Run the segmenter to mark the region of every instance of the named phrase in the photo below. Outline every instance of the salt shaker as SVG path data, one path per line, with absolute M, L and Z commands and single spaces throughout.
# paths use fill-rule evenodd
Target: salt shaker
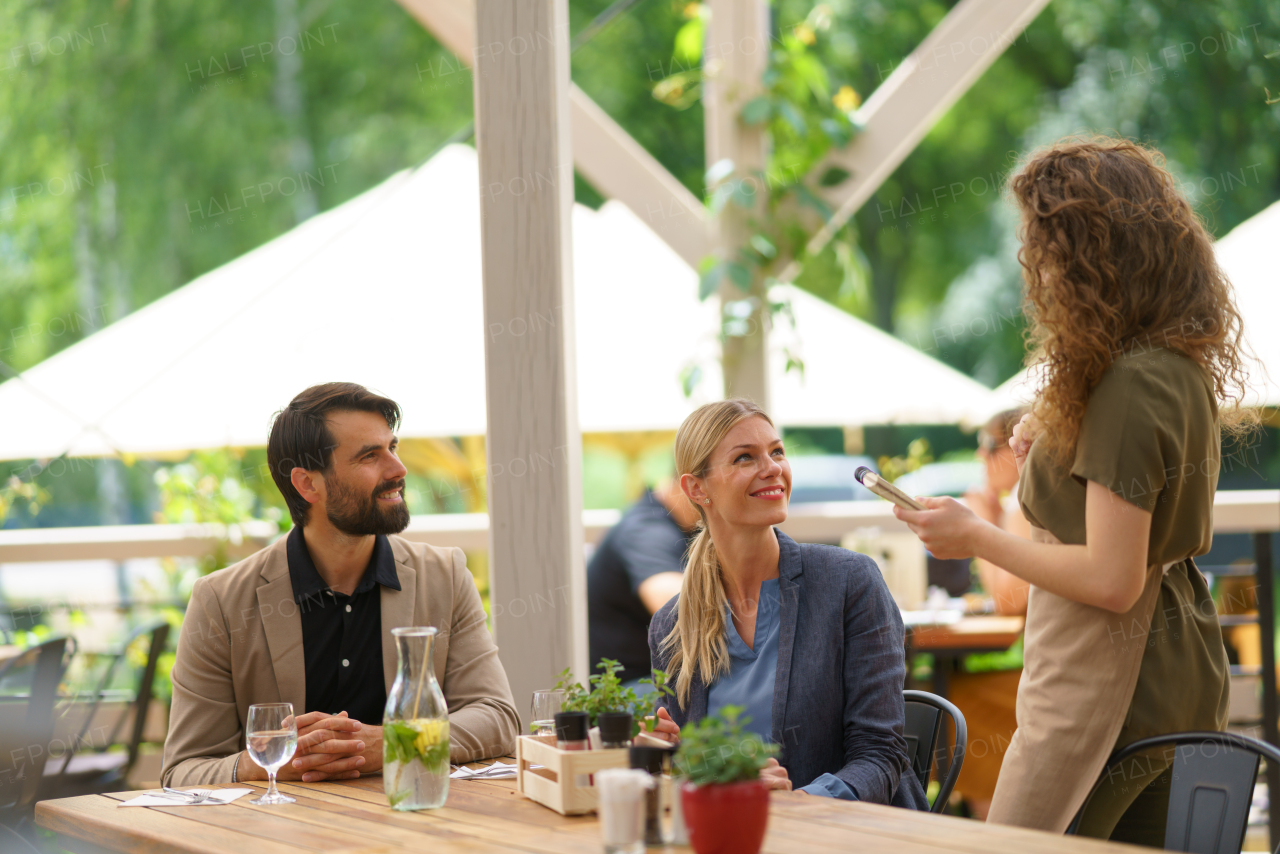
M 601 771 L 594 774 L 598 800 L 598 811 L 605 854 L 643 854 L 646 794 L 653 787 L 653 781 L 649 774 L 641 770 L 613 768 Z
M 683 846 L 689 844 L 688 829 L 683 817 L 683 811 L 681 790 L 686 778 L 678 775 L 673 775 L 667 779 L 670 784 L 671 809 L 670 827 L 668 835 L 668 841 L 670 845 Z

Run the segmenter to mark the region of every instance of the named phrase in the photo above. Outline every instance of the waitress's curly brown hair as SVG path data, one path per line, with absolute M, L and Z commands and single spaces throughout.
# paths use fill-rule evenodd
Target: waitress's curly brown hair
M 1159 152 L 1130 141 L 1103 137 L 1065 140 L 1034 153 L 1011 180 L 1008 189 L 1022 213 L 1020 261 L 1026 283 L 1028 363 L 1040 368 L 1035 410 L 1048 451 L 1067 466 L 1073 454 L 1089 394 L 1109 365 L 1121 354 L 1156 348 L 1177 349 L 1206 368 L 1218 403 L 1222 429 L 1231 437 L 1242 438 L 1258 425 L 1258 414 L 1241 406 L 1248 377 L 1242 362 L 1242 319 L 1234 304 L 1231 285 L 1217 264 L 1210 235 L 1178 189 Z

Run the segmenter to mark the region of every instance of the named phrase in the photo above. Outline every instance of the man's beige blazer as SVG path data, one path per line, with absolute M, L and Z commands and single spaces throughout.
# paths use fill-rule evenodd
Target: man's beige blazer
M 195 584 L 180 635 L 172 676 L 173 698 L 162 773 L 165 786 L 230 783 L 236 755 L 245 748 L 244 726 L 251 703 L 291 702 L 297 714 L 307 711 L 302 627 L 288 569 L 285 536 L 274 544 L 234 565 L 199 579 Z M 434 626 L 439 630 L 434 649 L 435 673 L 446 699 L 450 715 L 451 759 L 454 763 L 513 753 L 520 720 L 473 580 L 461 550 L 437 548 L 390 535 L 401 591 L 381 587 L 382 658 L 385 686 L 390 691 L 397 667 L 397 651 L 390 629 L 405 626 Z

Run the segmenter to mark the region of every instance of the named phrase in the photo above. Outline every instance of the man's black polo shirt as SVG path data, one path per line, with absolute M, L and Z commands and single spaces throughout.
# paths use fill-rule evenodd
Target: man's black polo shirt
M 295 526 L 288 536 L 287 555 L 292 587 L 301 618 L 305 663 L 306 711 L 321 711 L 333 714 L 345 710 L 350 717 L 363 723 L 381 725 L 386 699 L 382 654 L 381 587 L 401 590 L 392 549 L 386 536 L 377 536 L 369 564 L 355 591 L 349 596 L 330 590 L 318 573 L 307 549 L 301 528 Z

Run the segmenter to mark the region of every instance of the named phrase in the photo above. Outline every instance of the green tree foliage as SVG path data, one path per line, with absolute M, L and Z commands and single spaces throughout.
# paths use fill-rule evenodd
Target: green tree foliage
M 281 0 L 211 4 L 130 0 L 109 4 L 12 0 L 0 5 L 0 29 L 14 46 L 0 61 L 0 277 L 1 359 L 23 370 L 81 337 L 276 236 L 312 213 L 342 203 L 395 171 L 423 160 L 471 115 L 471 76 L 396 4 Z
M 1280 150 L 1273 144 L 1280 131 L 1280 112 L 1266 104 L 1264 86 L 1274 66 L 1265 59 L 1280 38 L 1280 6 L 1259 0 L 1199 3 L 1188 0 L 1054 0 L 941 121 L 856 216 L 860 247 L 869 261 L 869 302 L 861 303 L 838 290 L 836 276 L 811 269 L 800 283 L 898 333 L 903 339 L 992 385 L 1015 373 L 1021 360 L 1020 271 L 1016 259 L 1015 219 L 1002 201 L 1001 186 L 1022 152 L 1071 134 L 1101 132 L 1133 137 L 1162 149 L 1192 201 L 1218 237 L 1280 196 Z M 840 18 L 855 32 L 875 33 L 877 38 L 856 41 L 861 62 L 851 67 L 851 82 L 862 91 L 899 60 L 880 52 L 908 47 L 894 33 L 922 35 L 940 11 L 937 3 L 856 3 Z
M 22 371 L 86 335 L 425 158 L 471 119 L 472 75 L 392 0 L 231 0 L 221 4 L 10 0 L 0 3 L 0 31 L 9 36 L 0 57 L 0 344 L 0 361 Z M 1215 233 L 1221 235 L 1280 195 L 1279 111 L 1263 91 L 1276 80 L 1280 6 L 1266 0 L 1054 0 L 939 123 L 858 214 L 846 236 L 806 263 L 798 284 L 993 385 L 1013 373 L 1021 358 L 1020 282 L 1013 223 L 999 186 L 1027 148 L 1078 131 L 1115 132 L 1147 141 L 1162 149 Z M 765 113 L 781 152 L 808 159 L 832 138 L 814 135 L 840 92 L 869 96 L 953 6 L 949 0 L 773 0 L 774 44 L 784 52 Z M 682 0 L 638 0 L 573 53 L 575 82 L 696 194 L 705 195 L 706 175 L 697 52 L 706 23 L 700 5 Z M 110 473 L 133 505 L 155 504 L 150 468 L 109 461 L 63 463 L 58 472 L 41 474 L 40 524 L 83 524 L 121 495 L 94 490 Z M 580 37 L 612 0 L 570 0 L 571 32 Z M 655 85 L 684 74 L 684 91 L 664 93 L 685 109 L 674 109 L 655 97 Z M 29 498 L 10 489 L 10 524 L 28 516 Z M 0 470 L 4 481 L 29 468 L 22 462 Z M 579 181 L 579 198 L 600 201 L 593 189 Z
M 573 80 L 675 176 L 700 197 L 703 193 L 705 162 L 703 134 L 703 113 L 700 103 L 694 100 L 686 110 L 673 110 L 653 97 L 652 88 L 674 72 L 698 69 L 697 60 L 687 56 L 673 56 L 672 48 L 676 34 L 689 20 L 684 14 L 689 3 L 671 0 L 640 0 L 572 54 Z M 570 0 L 571 31 L 578 33 L 612 4 L 613 0 Z

